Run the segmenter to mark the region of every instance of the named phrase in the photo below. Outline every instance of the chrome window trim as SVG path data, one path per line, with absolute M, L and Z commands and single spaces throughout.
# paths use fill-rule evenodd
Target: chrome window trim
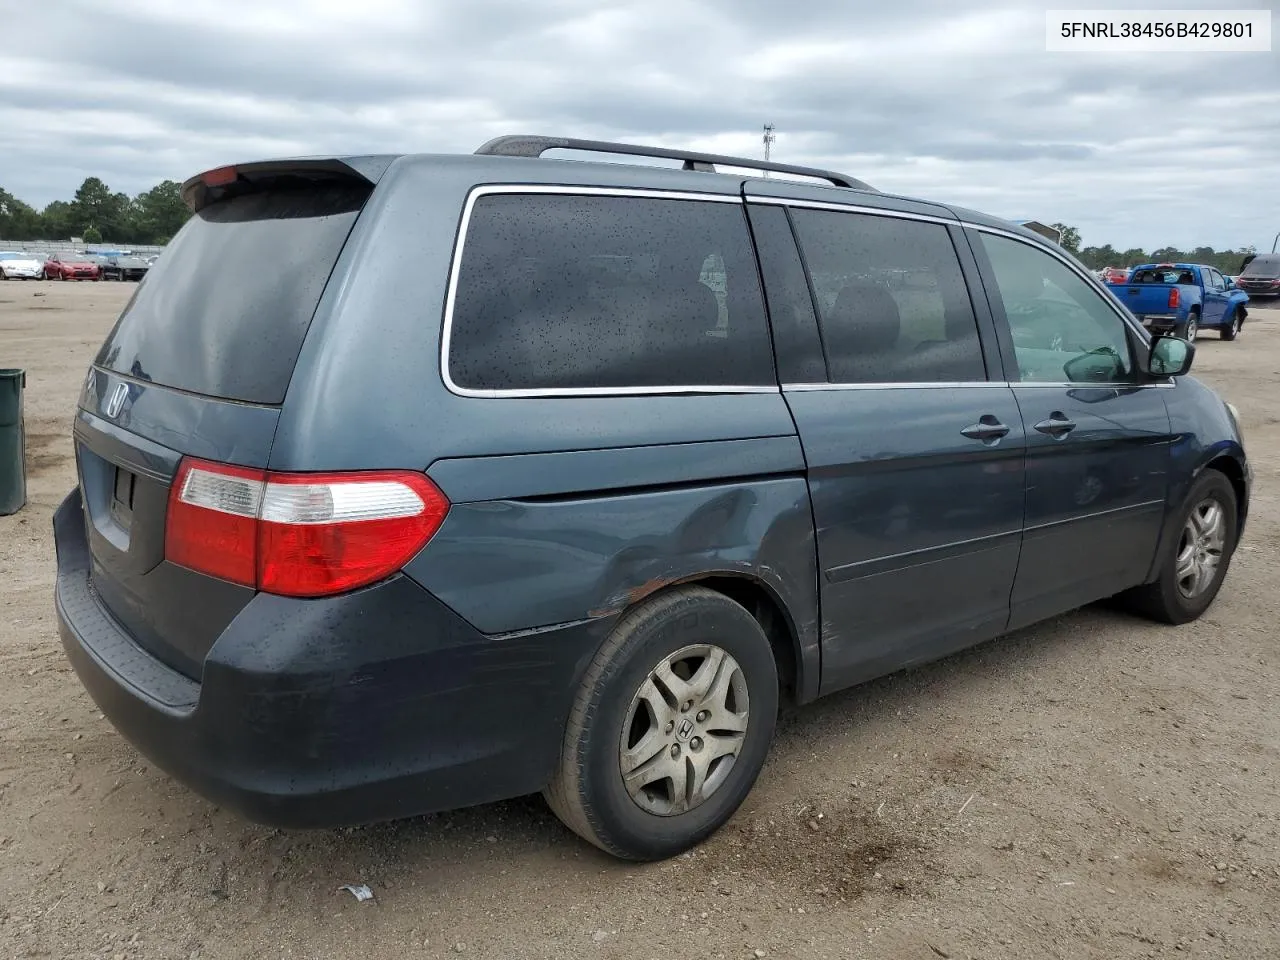
M 1164 389 L 1176 387 L 1176 380 L 1153 383 L 1131 383 L 1121 382 L 1099 383 L 1086 382 L 1000 381 L 987 380 L 983 381 L 832 383 L 821 382 L 785 383 L 781 388 L 783 392 L 806 392 L 906 389 L 951 389 L 981 387 L 986 388 L 1018 388 L 1022 387 L 1068 389 L 1101 389 L 1124 390 L 1160 388 Z
M 887 208 L 819 201 L 815 201 L 767 196 L 748 196 L 745 201 L 749 204 L 753 203 L 840 212 L 869 214 L 955 226 L 961 226 L 963 222 L 956 218 L 949 218 Z
M 830 390 L 878 390 L 901 389 L 952 389 L 978 387 L 983 388 L 1009 387 L 1007 382 L 987 380 L 977 381 L 875 382 L 861 383 L 842 383 L 812 382 L 783 384 L 782 388 L 783 392 L 812 392 Z
M 440 368 L 442 379 L 448 391 L 460 397 L 485 399 L 626 396 L 778 394 L 778 385 L 679 385 L 610 387 L 483 389 L 462 387 L 453 380 L 449 367 L 451 337 L 460 268 L 473 210 L 478 199 L 494 194 L 529 195 L 602 196 L 726 203 L 743 205 L 742 196 L 736 195 L 655 189 L 576 186 L 553 184 L 485 184 L 471 188 L 465 201 L 451 260 L 441 333 Z

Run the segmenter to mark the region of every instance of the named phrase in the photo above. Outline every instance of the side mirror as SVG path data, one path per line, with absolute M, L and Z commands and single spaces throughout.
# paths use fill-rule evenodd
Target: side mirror
M 1195 345 L 1185 340 L 1170 336 L 1157 336 L 1152 339 L 1147 364 L 1147 372 L 1154 377 L 1175 377 L 1185 375 L 1190 369 L 1195 353 Z

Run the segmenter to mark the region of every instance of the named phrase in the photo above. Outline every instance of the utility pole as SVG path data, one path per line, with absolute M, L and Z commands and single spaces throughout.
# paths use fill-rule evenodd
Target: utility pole
M 766 163 L 770 162 L 772 145 L 776 139 L 774 124 L 765 124 L 763 128 L 763 133 L 764 157 Z M 763 170 L 765 179 L 769 177 L 769 170 Z

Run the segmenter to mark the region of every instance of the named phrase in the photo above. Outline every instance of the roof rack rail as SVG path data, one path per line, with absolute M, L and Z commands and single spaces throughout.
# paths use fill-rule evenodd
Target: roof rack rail
M 589 152 L 639 156 L 679 160 L 683 161 L 683 169 L 716 173 L 716 165 L 738 167 L 810 177 L 825 180 L 837 186 L 875 192 L 875 188 L 855 178 L 833 171 L 748 158 L 604 141 L 525 135 L 508 135 L 492 139 L 476 150 L 476 155 L 536 158 L 551 149 L 568 149 Z

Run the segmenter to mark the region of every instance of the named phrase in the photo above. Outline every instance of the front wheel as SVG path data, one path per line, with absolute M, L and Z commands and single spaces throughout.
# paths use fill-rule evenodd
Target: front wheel
M 589 665 L 568 718 L 559 766 L 544 795 L 550 807 L 568 827 L 593 844 L 623 860 L 652 861 L 675 856 L 707 838 L 731 817 L 753 787 L 774 736 L 779 694 L 778 676 L 771 646 L 758 622 L 741 605 L 710 589 L 691 585 L 650 599 L 624 616 Z
M 1179 526 L 1169 534 L 1170 540 L 1164 548 L 1157 580 L 1127 592 L 1121 598 L 1138 613 L 1171 624 L 1181 624 L 1199 618 L 1215 599 L 1228 569 L 1236 544 L 1238 516 L 1236 493 L 1225 475 L 1215 469 L 1206 469 L 1191 486 L 1179 518 Z
M 1221 339 L 1225 341 L 1234 341 L 1240 334 L 1242 330 L 1243 320 L 1241 310 L 1237 307 L 1233 311 L 1231 316 L 1227 324 L 1221 328 L 1220 335 Z

